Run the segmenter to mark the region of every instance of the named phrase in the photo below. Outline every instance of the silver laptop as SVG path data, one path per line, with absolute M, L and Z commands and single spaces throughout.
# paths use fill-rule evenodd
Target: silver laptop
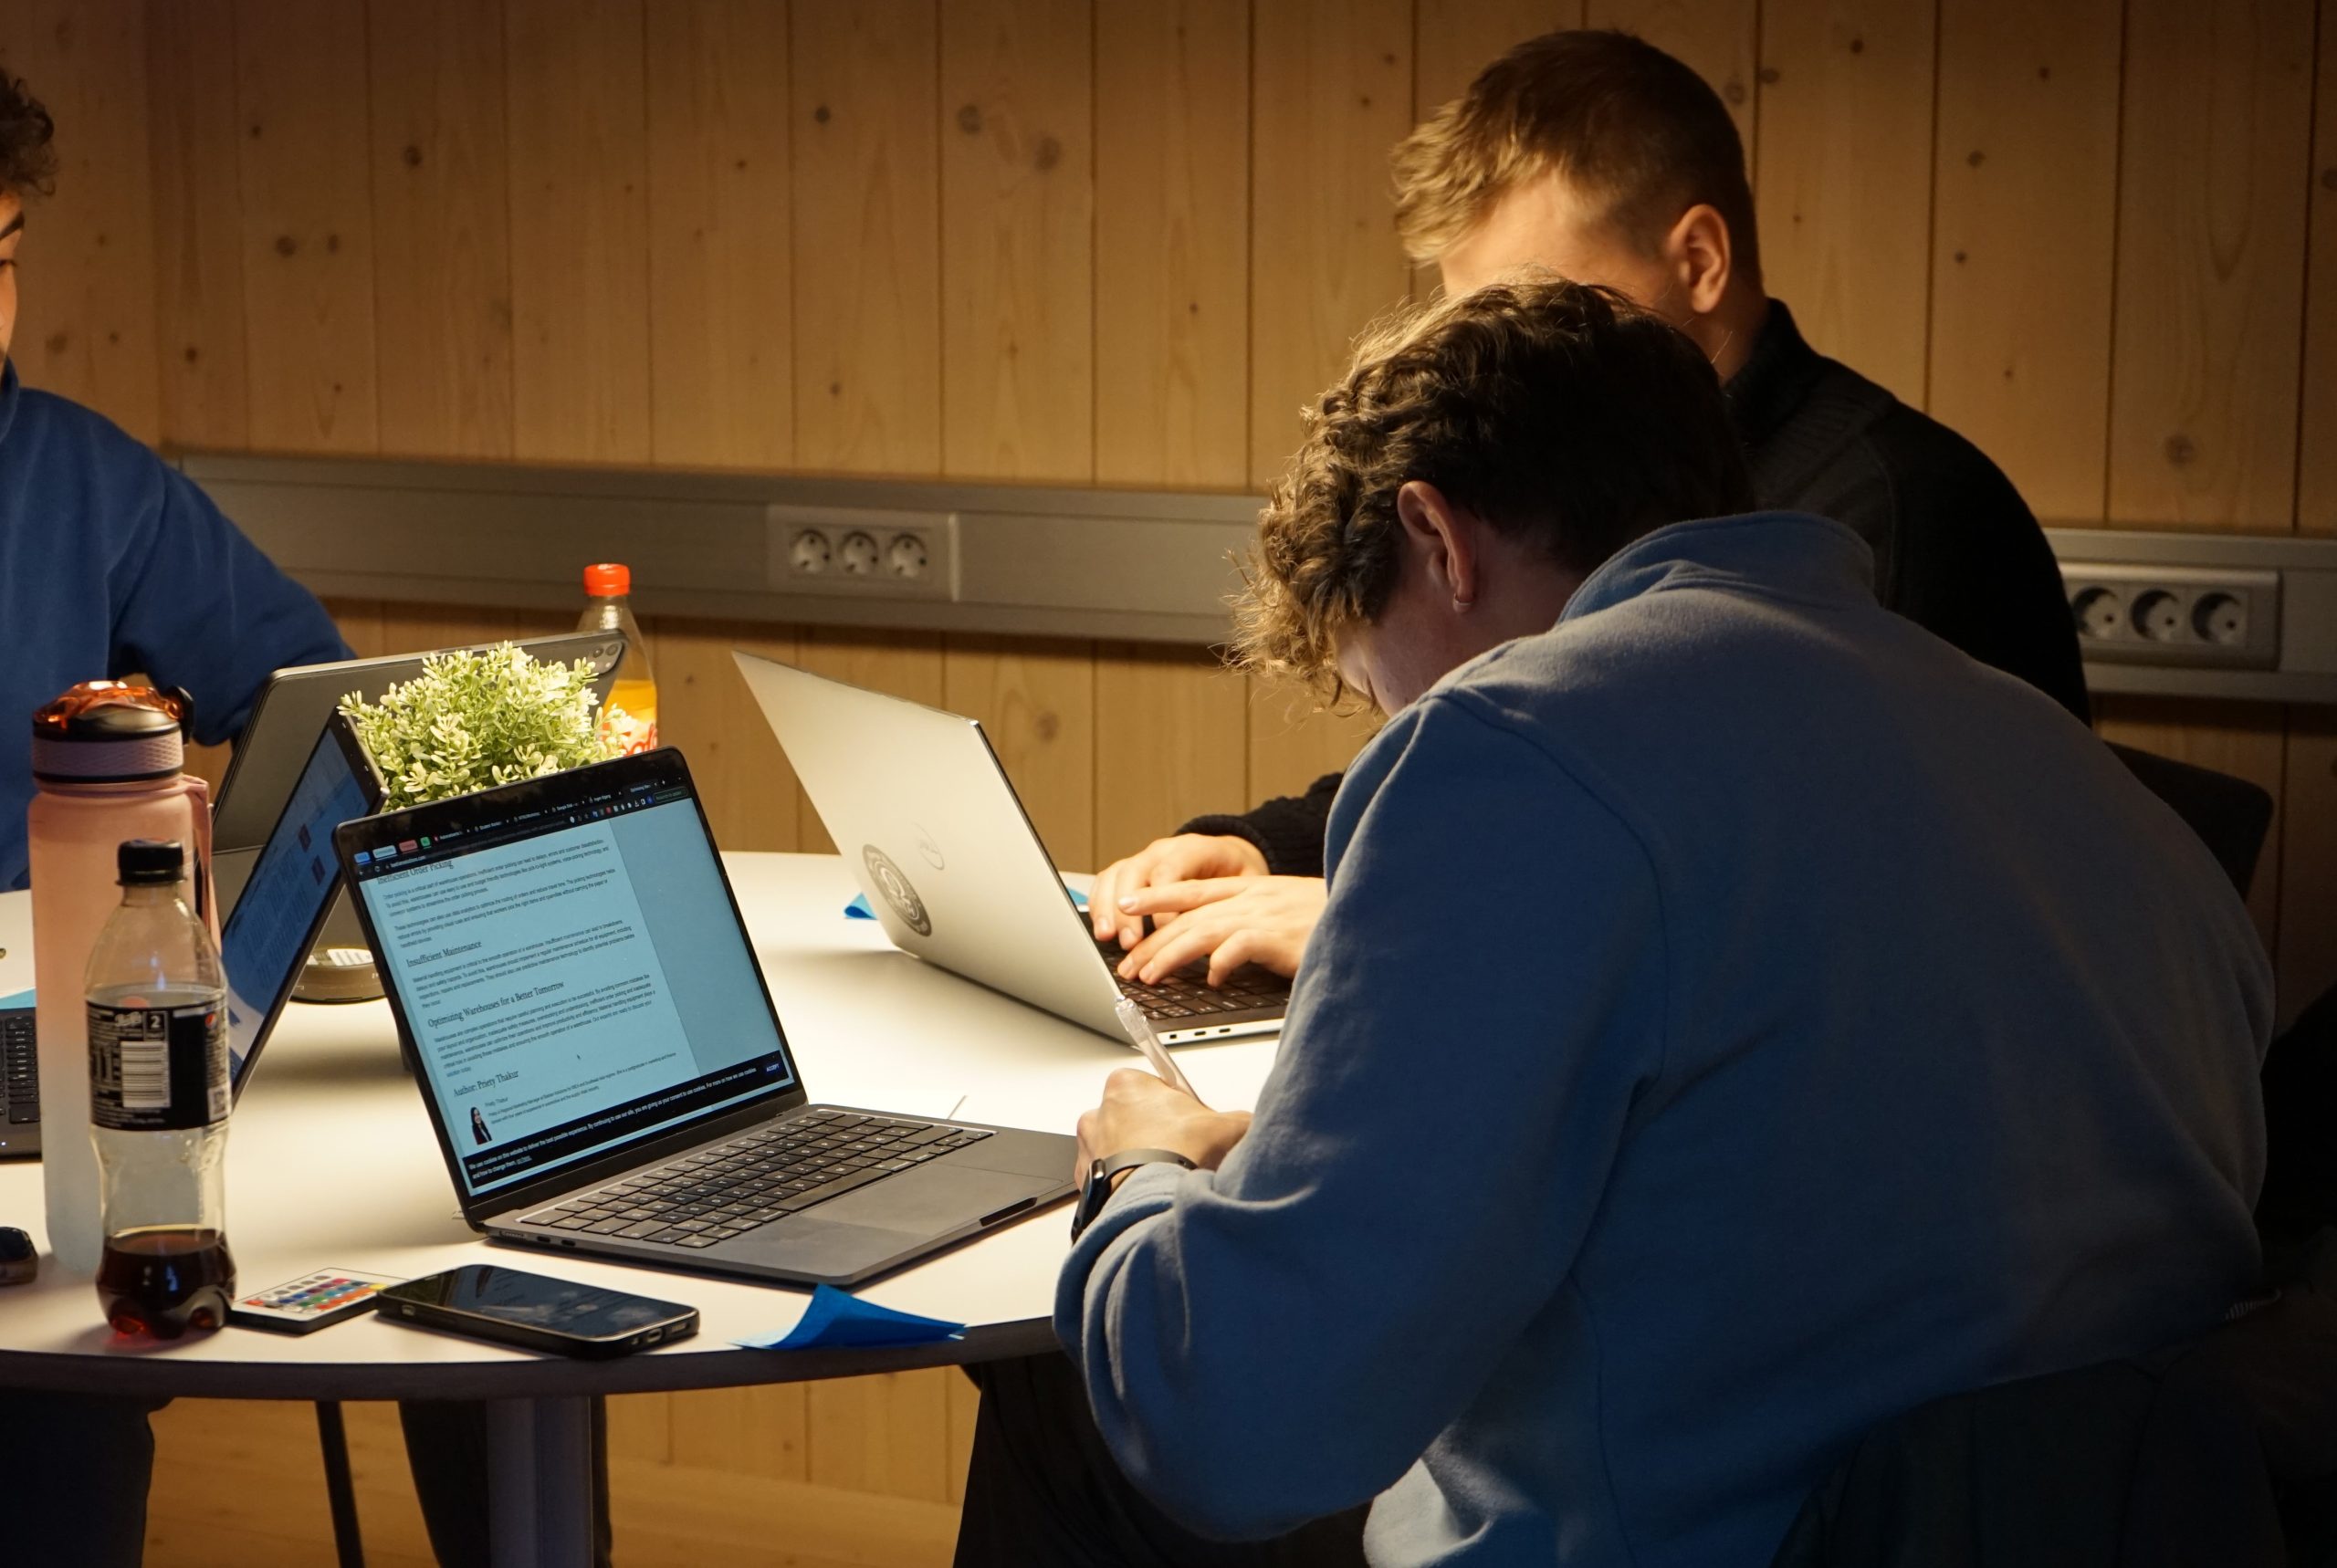
M 1148 986 L 1117 978 L 1117 942 L 1099 942 L 1066 889 L 978 721 L 834 681 L 739 651 L 733 656 L 827 830 L 858 878 L 872 910 L 896 945 L 943 967 L 1127 1043 L 1117 1008 L 1124 996 L 1147 1016 L 1158 1040 L 1173 1045 L 1278 1030 L 1288 998 L 1287 981 L 1251 965 L 1213 988 L 1197 967 Z
M 1075 1144 L 1068 1136 L 812 1103 L 765 986 L 681 754 L 668 747 L 342 825 L 334 838 L 444 1155 L 466 1221 L 498 1241 L 801 1282 L 855 1283 L 1069 1196 Z
M 280 818 L 329 719 L 352 692 L 376 702 L 391 685 L 420 675 L 424 659 L 450 649 L 281 668 L 264 685 L 239 736 L 215 805 L 213 827 L 214 883 L 223 911 L 232 911 L 267 836 Z M 520 641 L 518 645 L 541 662 L 588 663 L 597 695 L 604 700 L 626 645 L 622 632 L 597 630 Z M 334 923 L 337 941 L 354 942 L 356 927 L 337 914 Z M 474 644 L 470 652 L 495 645 Z

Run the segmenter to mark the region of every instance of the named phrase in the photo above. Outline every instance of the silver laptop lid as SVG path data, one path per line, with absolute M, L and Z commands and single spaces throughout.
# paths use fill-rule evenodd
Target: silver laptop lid
M 864 690 L 741 652 L 733 655 L 809 797 L 894 943 L 922 958 L 1127 1043 L 1115 1010 L 1121 993 L 978 722 L 898 698 Z

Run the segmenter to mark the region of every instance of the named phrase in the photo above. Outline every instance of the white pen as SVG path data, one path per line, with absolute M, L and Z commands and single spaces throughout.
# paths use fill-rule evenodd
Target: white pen
M 1124 996 L 1116 1002 L 1116 1012 L 1124 1029 L 1157 1074 L 1171 1087 L 1198 1100 L 1199 1096 L 1153 1030 L 1148 1019 L 1132 1000 Z

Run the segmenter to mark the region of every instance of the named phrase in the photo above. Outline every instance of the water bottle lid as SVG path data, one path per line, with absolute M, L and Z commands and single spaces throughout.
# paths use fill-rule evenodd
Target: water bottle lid
M 190 706 L 183 695 L 116 681 L 79 682 L 33 715 L 31 761 L 36 779 L 55 783 L 114 782 L 170 778 L 180 772 L 184 765 L 184 727 Z
M 629 567 L 620 563 L 595 563 L 585 567 L 583 572 L 583 585 L 588 595 L 594 597 L 629 596 L 630 585 Z
M 183 877 L 184 853 L 181 841 L 136 839 L 121 841 L 117 852 L 119 884 L 123 886 L 150 885 L 174 885 Z

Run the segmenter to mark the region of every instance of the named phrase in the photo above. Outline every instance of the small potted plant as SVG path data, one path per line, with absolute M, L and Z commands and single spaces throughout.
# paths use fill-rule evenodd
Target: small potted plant
M 376 704 L 352 693 L 341 705 L 382 779 L 389 809 L 408 808 L 603 759 L 607 754 L 595 733 L 592 665 L 544 663 L 508 642 L 487 651 L 454 651 L 430 656 L 418 677 L 392 686 Z
M 387 810 L 408 808 L 603 759 L 610 754 L 596 733 L 592 666 L 541 662 L 507 642 L 486 651 L 457 651 L 431 655 L 418 677 L 391 686 L 377 703 L 352 692 L 341 705 L 383 782 Z M 341 945 L 329 936 L 310 956 L 295 995 L 312 1002 L 371 999 L 383 995 L 377 969 L 363 947 Z

